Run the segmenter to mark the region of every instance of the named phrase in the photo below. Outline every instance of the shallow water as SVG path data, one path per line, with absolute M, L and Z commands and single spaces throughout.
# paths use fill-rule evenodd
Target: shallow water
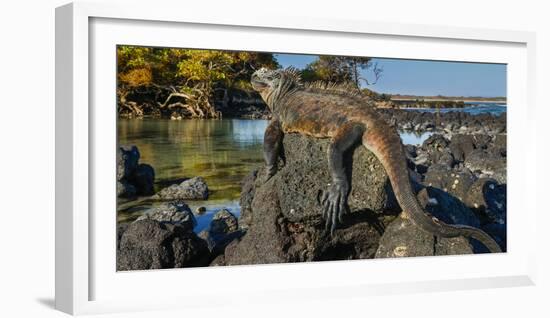
M 120 119 L 118 123 L 118 140 L 120 145 L 136 145 L 140 152 L 140 162 L 149 164 L 154 167 L 156 176 L 155 181 L 156 191 L 172 183 L 196 176 L 202 176 L 206 181 L 210 191 L 210 198 L 205 201 L 187 201 L 193 211 L 200 206 L 207 207 L 207 212 L 197 218 L 200 229 L 203 222 L 209 222 L 214 212 L 224 207 L 229 209 L 233 213 L 239 215 L 240 210 L 238 202 L 240 196 L 241 180 L 252 170 L 263 162 L 262 149 L 263 136 L 267 121 L 263 120 L 243 120 L 239 119 L 217 120 L 187 120 L 177 121 L 152 119 L 136 120 L 130 120 Z M 118 213 L 118 221 L 129 221 L 138 217 L 151 204 L 144 204 L 129 211 Z
M 206 213 L 197 217 L 198 226 L 194 230 L 200 232 L 207 227 L 215 212 L 225 207 L 236 216 L 240 215 L 239 199 L 242 179 L 252 170 L 260 166 L 263 161 L 262 147 L 264 131 L 269 121 L 263 120 L 229 119 L 219 120 L 184 120 L 178 121 L 155 119 L 134 120 L 120 119 L 118 123 L 118 140 L 120 145 L 136 145 L 140 152 L 140 163 L 148 163 L 154 167 L 156 176 L 155 183 L 156 191 L 183 178 L 202 176 L 206 181 L 210 191 L 210 199 L 203 201 L 186 201 L 193 211 L 202 206 L 206 207 Z M 118 213 L 118 220 L 122 222 L 133 220 L 142 214 L 144 210 L 158 203 L 147 203 L 135 207 L 127 211 Z M 419 134 L 404 131 L 401 135 L 404 143 L 419 145 L 432 133 Z

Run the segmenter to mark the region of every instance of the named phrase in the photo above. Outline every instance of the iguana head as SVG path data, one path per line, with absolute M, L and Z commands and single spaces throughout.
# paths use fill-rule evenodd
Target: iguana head
M 261 68 L 252 74 L 251 79 L 252 88 L 260 93 L 267 90 L 273 90 L 277 85 L 281 78 L 280 71 L 276 70 L 269 70 L 265 68 Z
M 274 107 L 281 97 L 293 90 L 300 82 L 300 77 L 298 71 L 293 68 L 289 68 L 281 70 L 269 70 L 265 68 L 262 68 L 253 73 L 251 78 L 251 82 L 253 89 L 259 92 L 259 93 L 273 112 Z

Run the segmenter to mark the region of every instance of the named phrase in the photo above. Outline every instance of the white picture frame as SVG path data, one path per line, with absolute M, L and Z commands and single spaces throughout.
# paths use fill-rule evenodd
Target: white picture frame
M 490 30 L 345 20 L 303 19 L 265 14 L 217 15 L 207 12 L 187 10 L 183 7 L 170 10 L 140 5 L 122 7 L 113 2 L 105 4 L 79 2 L 56 8 L 56 295 L 56 309 L 72 314 L 80 314 L 210 305 L 214 299 L 221 304 L 237 303 L 245 297 L 247 302 L 288 301 L 412 292 L 523 286 L 535 283 L 535 263 L 536 211 L 533 200 L 525 200 L 524 184 L 535 184 L 534 143 L 534 106 L 535 34 L 527 32 Z M 99 191 L 114 189 L 115 181 L 107 184 L 115 163 L 113 130 L 108 128 L 100 132 L 97 128 L 99 117 L 102 127 L 113 127 L 115 107 L 102 109 L 92 107 L 98 100 L 109 102 L 104 92 L 111 87 L 113 104 L 115 94 L 112 74 L 115 54 L 101 49 L 112 47 L 113 43 L 123 44 L 177 46 L 185 47 L 185 43 L 172 40 L 166 34 L 186 28 L 199 32 L 205 28 L 212 37 L 223 31 L 225 36 L 243 37 L 236 45 L 215 43 L 205 46 L 197 36 L 193 47 L 280 51 L 284 41 L 288 53 L 340 53 L 370 55 L 363 48 L 351 45 L 357 41 L 383 41 L 384 49 L 376 48 L 376 56 L 508 63 L 508 126 L 509 163 L 508 176 L 509 241 L 507 253 L 496 255 L 459 256 L 332 262 L 170 270 L 130 273 L 116 273 L 112 252 L 105 252 L 102 246 L 109 246 L 115 238 L 113 224 L 103 227 L 106 221 L 93 213 L 99 206 L 113 204 L 108 200 L 98 200 Z M 192 294 L 173 289 L 140 299 L 138 290 L 184 279 L 195 288 Z M 205 288 L 209 280 L 227 279 L 238 295 L 220 289 Z M 342 42 L 338 48 L 307 46 L 309 37 Z M 251 33 L 261 37 L 280 36 L 278 44 L 263 42 L 259 38 L 250 43 Z M 398 46 L 406 41 L 408 53 L 399 52 Z M 107 234 L 103 237 L 93 236 L 99 229 Z M 282 283 L 280 277 L 285 277 L 294 283 Z M 129 27 L 140 28 L 138 32 L 128 32 Z M 422 52 L 421 48 L 432 46 L 433 50 Z M 112 162 L 102 161 L 112 155 Z M 515 217 L 521 208 L 522 218 Z M 225 297 L 205 297 L 221 294 Z M 154 40 L 149 31 L 155 30 Z

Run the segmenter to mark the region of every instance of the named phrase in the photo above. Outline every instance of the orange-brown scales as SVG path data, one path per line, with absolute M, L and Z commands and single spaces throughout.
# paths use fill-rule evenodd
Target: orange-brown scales
M 344 153 L 361 144 L 374 153 L 385 168 L 397 199 L 405 216 L 409 218 L 422 229 L 437 236 L 446 237 L 464 236 L 473 238 L 481 242 L 492 252 L 501 252 L 500 247 L 490 236 L 478 228 L 462 225 L 450 225 L 433 218 L 423 210 L 412 188 L 406 164 L 406 159 L 400 137 L 395 129 L 389 125 L 385 121 L 377 112 L 371 100 L 361 94 L 358 89 L 350 85 L 338 85 L 318 83 L 302 84 L 298 70 L 292 69 L 274 70 L 261 69 L 252 74 L 251 83 L 253 87 L 262 97 L 272 112 L 272 119 L 266 130 L 264 138 L 264 158 L 266 162 L 268 179 L 277 172 L 277 159 L 285 156 L 282 152 L 282 140 L 285 133 L 297 133 L 318 138 L 331 138 L 332 142 L 328 151 L 328 163 L 332 179 L 321 200 L 327 230 L 333 233 L 338 223 L 342 222 L 343 214 L 348 211 L 347 200 L 350 190 L 350 182 L 347 178 L 344 165 Z

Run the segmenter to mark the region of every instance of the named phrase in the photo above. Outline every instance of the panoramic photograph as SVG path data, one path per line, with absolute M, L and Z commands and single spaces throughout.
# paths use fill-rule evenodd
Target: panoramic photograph
M 501 64 L 346 56 L 339 56 L 118 45 L 117 50 L 117 136 L 116 177 L 117 271 L 175 268 L 476 254 L 506 252 L 507 91 L 507 65 Z

